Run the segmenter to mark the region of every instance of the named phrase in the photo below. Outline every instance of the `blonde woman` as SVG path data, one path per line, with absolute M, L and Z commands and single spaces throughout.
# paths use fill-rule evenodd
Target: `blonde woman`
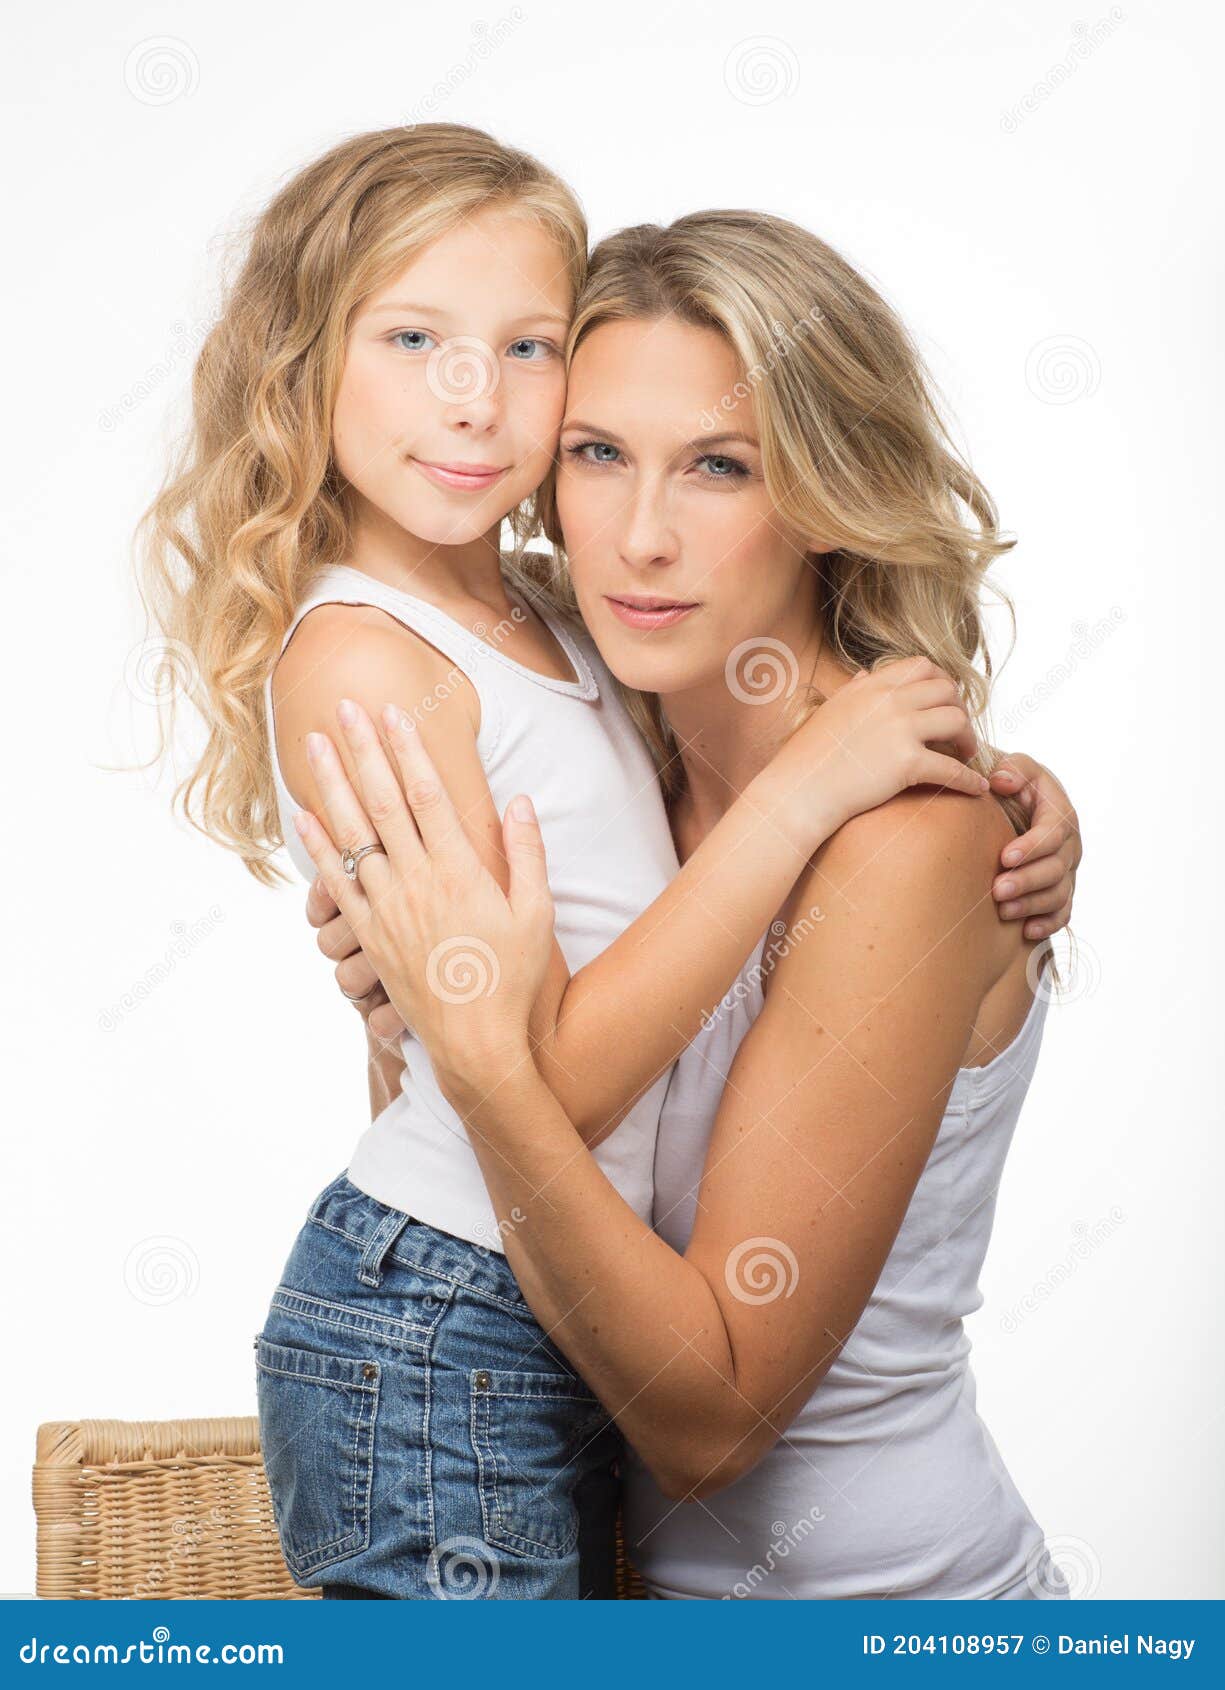
M 759 936 L 738 978 L 677 1064 L 659 1123 L 653 1231 L 601 1172 L 534 1059 L 528 1009 L 544 983 L 552 929 L 552 848 L 521 795 L 503 817 L 509 893 L 482 867 L 409 714 L 382 712 L 391 761 L 369 716 L 357 712 L 343 734 L 358 786 L 329 758 L 321 815 L 299 819 L 312 860 L 395 1009 L 430 1050 L 439 1084 L 466 1125 L 505 1234 L 506 1255 L 537 1320 L 598 1396 L 627 1439 L 626 1536 L 655 1596 L 675 1598 L 1061 1597 L 1067 1590 L 976 1409 L 963 1320 L 974 1308 L 1003 1163 L 1042 1042 L 1048 950 L 997 917 L 988 883 L 1019 819 L 995 803 L 922 786 L 886 799 L 825 839 Z M 549 529 L 564 548 L 577 605 L 613 674 L 632 690 L 664 781 L 678 857 L 688 863 L 797 724 L 840 709 L 863 666 L 921 655 L 952 673 L 981 715 L 989 676 L 979 602 L 983 568 L 1004 549 L 988 494 L 946 443 L 914 348 L 881 296 L 817 237 L 779 219 L 732 211 L 622 232 L 597 247 L 571 332 L 569 387 Z M 461 1000 L 432 983 L 427 959 L 459 934 L 493 960 L 484 989 Z M 378 835 L 386 847 L 354 885 L 338 873 L 337 848 Z
M 551 465 L 565 397 L 564 339 L 585 268 L 586 232 L 575 196 L 536 160 L 462 126 L 428 125 L 354 137 L 297 173 L 262 212 L 193 376 L 193 426 L 183 459 L 150 513 L 148 590 L 166 635 L 185 646 L 209 740 L 184 794 L 200 799 L 201 824 L 265 882 L 286 829 L 298 868 L 313 872 L 288 823 L 298 802 L 317 802 L 322 764 L 311 757 L 311 732 L 389 695 L 415 711 L 465 806 L 477 859 L 504 877 L 497 808 L 530 780 L 555 849 L 557 936 L 537 1030 L 542 1065 L 619 1197 L 649 1221 L 656 1126 L 667 1072 L 808 856 L 834 826 L 922 777 L 980 797 L 988 782 L 959 758 L 975 748 L 956 683 L 926 662 L 916 674 L 863 677 L 833 714 L 798 733 L 680 874 L 649 756 L 590 641 L 566 625 L 498 545 L 504 519 L 522 536 L 536 523 L 536 493 Z M 375 1594 L 431 1599 L 465 1576 L 476 1541 L 499 1599 L 583 1595 L 582 1497 L 609 1482 L 609 1441 L 599 1403 L 534 1321 L 511 1272 L 476 1157 L 418 1039 L 404 1036 L 404 1076 L 340 1177 L 314 1200 L 255 1342 L 262 1445 L 285 1556 L 298 1581 L 332 1593 L 351 1576 Z M 439 989 L 465 996 L 470 955 L 433 958 Z M 382 848 L 375 835 L 354 843 L 348 874 Z M 603 1058 L 621 1023 L 618 1061 Z

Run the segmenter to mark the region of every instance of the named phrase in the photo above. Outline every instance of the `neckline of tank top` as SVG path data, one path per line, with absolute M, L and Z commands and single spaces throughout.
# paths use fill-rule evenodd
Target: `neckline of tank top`
M 430 602 L 392 586 L 350 565 L 334 564 L 325 569 L 317 579 L 316 584 L 339 575 L 374 587 L 423 610 L 430 617 L 436 617 L 447 623 L 469 643 L 481 652 L 521 676 L 550 690 L 585 701 L 593 701 L 599 699 L 599 686 L 594 670 L 569 630 L 552 613 L 533 603 L 506 581 L 506 589 L 509 596 L 536 614 L 553 635 L 567 657 L 578 679 L 568 681 L 544 675 L 519 662 L 468 629 L 460 621 Z
M 971 1067 L 959 1067 L 954 1078 L 954 1091 L 970 1089 L 980 1099 L 984 1099 L 1007 1085 L 1016 1072 L 1016 1065 L 1023 1055 L 1050 1000 L 1050 990 L 1046 972 L 1040 977 L 1021 1027 L 1011 1041 L 986 1063 Z M 737 984 L 751 982 L 750 988 L 764 1004 L 763 973 L 764 948 L 772 932 L 768 929 L 750 955 L 725 999 L 733 993 Z

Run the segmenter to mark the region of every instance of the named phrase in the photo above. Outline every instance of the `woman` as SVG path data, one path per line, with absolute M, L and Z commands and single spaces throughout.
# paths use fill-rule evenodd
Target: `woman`
M 358 712 L 343 734 L 377 830 L 334 758 L 320 789 L 335 845 L 382 844 L 350 885 L 318 820 L 300 818 L 303 842 L 392 1004 L 429 1048 L 441 1087 L 465 1123 L 504 1231 L 505 1252 L 534 1316 L 611 1412 L 633 1449 L 627 1501 L 631 1549 L 658 1596 L 1056 1596 L 1067 1594 L 975 1408 L 961 1318 L 973 1307 L 1002 1162 L 1036 1058 L 1047 997 L 1041 951 L 992 907 L 987 880 L 1013 824 L 998 806 L 918 787 L 849 822 L 813 856 L 738 981 L 678 1063 L 660 1121 L 653 1232 L 611 1187 L 536 1069 L 527 1021 L 550 944 L 551 902 L 531 806 L 515 799 L 504 818 L 509 894 L 480 866 L 409 718 L 391 708 L 382 720 L 411 814 L 369 719 Z M 665 778 L 678 854 L 685 861 L 810 704 L 821 713 L 864 665 L 921 651 L 956 675 L 981 711 L 988 677 L 978 599 L 981 570 L 1001 549 L 988 496 L 946 446 L 915 352 L 884 301 L 824 243 L 779 219 L 716 212 L 617 235 L 597 249 L 575 324 L 555 503 L 578 607 L 618 680 L 635 690 Z M 429 988 L 427 959 L 460 933 L 497 960 L 496 981 L 464 1000 Z M 474 1417 L 497 1384 L 479 1367 L 471 1375 Z M 762 690 L 752 666 L 765 657 L 776 679 Z

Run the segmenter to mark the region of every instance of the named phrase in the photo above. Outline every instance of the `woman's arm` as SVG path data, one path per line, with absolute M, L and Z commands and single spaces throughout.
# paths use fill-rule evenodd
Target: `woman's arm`
M 957 759 L 929 748 L 928 741 L 947 743 L 968 755 L 975 743 L 955 685 L 929 661 L 915 658 L 883 665 L 851 682 L 797 730 L 770 765 L 750 784 L 664 892 L 612 945 L 572 978 L 555 942 L 530 1021 L 532 1059 L 589 1145 L 603 1139 L 697 1033 L 704 1014 L 717 1003 L 818 843 L 865 803 L 877 803 L 911 779 L 950 784 L 967 793 L 984 793 L 987 783 Z M 385 820 L 404 799 L 401 777 L 386 778 L 388 760 L 366 704 L 378 688 L 404 690 L 408 660 L 414 690 L 430 691 L 429 653 L 416 637 L 373 619 L 360 646 L 339 636 L 331 605 L 306 616 L 273 677 L 280 754 L 289 790 L 314 804 L 366 774 L 369 785 L 368 817 L 338 812 L 339 847 L 385 836 Z M 451 681 L 437 708 L 412 729 L 446 776 L 457 824 L 499 889 L 508 885 L 500 823 L 475 749 L 480 708 Z M 341 728 L 336 744 L 317 724 L 330 698 Z M 424 787 L 413 794 L 416 810 L 437 800 Z M 379 876 L 378 858 L 367 858 L 362 877 Z M 394 1002 L 397 982 L 383 978 L 382 987 Z M 834 765 L 856 781 L 829 779 Z
M 670 1496 L 704 1495 L 730 1482 L 761 1458 L 809 1396 L 861 1315 L 922 1170 L 983 996 L 1025 944 L 1016 929 L 1001 925 L 985 887 L 1006 826 L 997 809 L 939 791 L 905 794 L 848 824 L 821 850 L 789 900 L 788 917 L 819 904 L 823 916 L 776 961 L 764 1010 L 739 1048 L 714 1125 L 690 1247 L 681 1257 L 643 1224 L 606 1179 L 530 1061 L 525 1004 L 540 974 L 551 914 L 542 844 L 535 826 L 508 813 L 505 837 L 512 870 L 510 894 L 472 892 L 470 868 L 434 812 L 422 821 L 416 874 L 428 896 L 416 901 L 422 948 L 438 933 L 461 930 L 491 943 L 502 963 L 499 987 L 489 998 L 455 1006 L 416 990 L 398 1006 L 427 1041 L 441 1083 L 465 1119 L 505 1235 L 506 1253 L 537 1318 L 596 1391 Z M 332 893 L 377 946 L 370 922 L 340 882 L 328 838 L 314 818 L 303 818 L 303 838 Z M 764 1299 L 744 1271 L 766 1258 L 781 1276 L 778 1294 Z

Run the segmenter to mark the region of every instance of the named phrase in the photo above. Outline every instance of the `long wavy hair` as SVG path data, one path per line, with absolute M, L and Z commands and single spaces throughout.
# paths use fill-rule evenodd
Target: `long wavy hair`
M 200 712 L 208 733 L 203 752 L 173 797 L 193 826 L 240 854 L 248 870 L 264 885 L 286 878 L 268 859 L 282 842 L 265 717 L 264 685 L 297 605 L 320 568 L 343 559 L 351 537 L 351 507 L 332 455 L 331 422 L 352 317 L 361 304 L 424 247 L 476 211 L 502 205 L 537 221 L 556 238 L 577 297 L 585 274 L 587 229 L 573 191 L 539 162 L 472 127 L 426 123 L 367 133 L 346 140 L 296 174 L 272 199 L 243 239 L 236 272 L 193 369 L 190 427 L 160 491 L 137 526 L 138 575 L 143 602 L 164 643 L 159 681 L 161 756 L 173 731 L 176 703 L 184 697 Z M 514 545 L 505 567 L 517 580 L 522 544 L 540 528 L 535 497 L 509 516 Z
M 766 485 L 793 535 L 834 549 L 811 555 L 824 637 L 833 655 L 853 670 L 890 657 L 926 655 L 956 679 L 979 726 L 987 715 L 991 669 L 980 599 L 986 568 L 1015 543 L 999 533 L 996 509 L 985 487 L 952 445 L 920 354 L 893 309 L 849 263 L 817 236 L 779 217 L 734 210 L 687 214 L 669 226 L 636 225 L 608 237 L 594 249 L 567 342 L 567 359 L 600 324 L 667 317 L 717 330 L 735 351 L 743 377 L 718 405 L 718 419 L 750 404 L 758 427 Z M 653 752 L 666 797 L 675 798 L 683 783 L 683 767 L 659 697 L 624 690 L 627 704 Z M 535 563 L 542 585 L 573 608 L 555 497 L 555 476 L 549 476 L 538 504 L 553 556 Z M 1024 831 L 1024 811 L 1010 800 L 1012 825 Z M 820 700 L 800 689 L 796 706 L 802 712 Z M 985 747 L 976 761 L 986 771 L 999 759 Z

